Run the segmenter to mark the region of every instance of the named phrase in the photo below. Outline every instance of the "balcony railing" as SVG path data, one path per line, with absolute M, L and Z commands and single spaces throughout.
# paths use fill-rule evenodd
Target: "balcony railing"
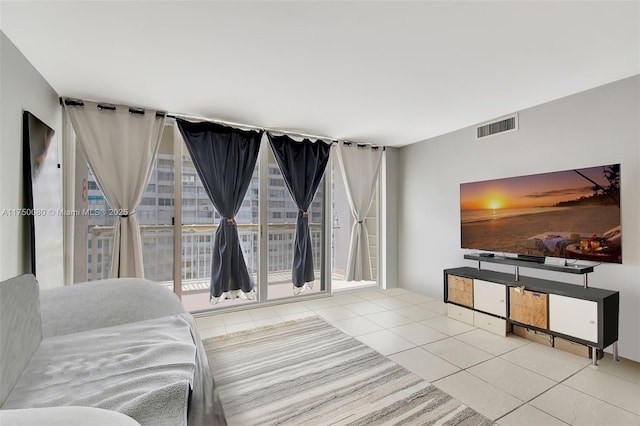
M 219 228 L 217 224 L 182 225 L 182 245 L 180 266 L 183 291 L 195 291 L 205 283 L 207 288 L 210 277 L 212 253 L 215 232 Z M 143 251 L 145 277 L 151 280 L 168 284 L 173 284 L 174 250 L 174 225 L 141 225 L 140 229 Z M 269 283 L 290 282 L 290 272 L 293 260 L 295 229 L 295 223 L 274 223 L 268 225 L 267 248 Z M 111 263 L 111 246 L 113 239 L 113 226 L 95 226 L 90 229 L 90 253 L 87 264 L 88 280 L 107 279 Z M 249 272 L 253 279 L 257 279 L 259 260 L 258 250 L 259 244 L 259 224 L 237 224 L 242 249 Z M 320 267 L 322 227 L 320 223 L 310 223 L 315 268 Z

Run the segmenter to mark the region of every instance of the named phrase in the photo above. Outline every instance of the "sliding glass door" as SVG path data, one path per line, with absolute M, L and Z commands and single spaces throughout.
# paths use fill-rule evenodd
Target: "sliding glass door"
M 208 197 L 180 134 L 172 120 L 167 120 L 158 153 L 149 182 L 137 211 L 143 247 L 145 277 L 173 290 L 182 300 L 188 312 L 197 312 L 293 298 L 306 297 L 330 291 L 333 280 L 334 290 L 376 284 L 376 280 L 364 282 L 344 282 L 344 272 L 353 220 L 334 153 L 308 212 L 315 277 L 312 287 L 299 294 L 293 289 L 292 270 L 298 209 L 292 199 L 266 137 L 262 140 L 260 154 L 247 192 L 236 219 L 242 249 L 250 276 L 256 287 L 256 300 L 232 299 L 211 306 L 209 298 L 213 241 L 221 217 Z M 81 188 L 76 192 L 77 209 L 88 209 L 92 214 L 75 218 L 75 245 L 74 282 L 108 278 L 115 217 L 104 214 L 109 208 L 86 163 L 78 161 L 76 180 Z M 371 265 L 378 265 L 378 234 L 377 205 L 375 201 L 366 220 L 371 248 Z
M 181 228 L 181 239 L 178 243 L 180 256 L 180 274 L 176 277 L 176 281 L 181 281 L 182 300 L 186 309 L 193 312 L 234 306 L 257 302 L 244 299 L 225 300 L 215 305 L 210 305 L 210 284 L 214 237 L 222 217 L 212 204 L 198 175 L 193 162 L 179 132 L 174 132 L 181 154 L 181 175 L 180 183 L 181 211 L 180 220 L 176 222 L 176 228 Z M 235 219 L 242 250 L 251 280 L 258 286 L 259 256 L 259 165 L 256 165 L 249 188 L 246 194 L 241 208 Z
M 174 181 L 175 177 L 174 152 L 172 132 L 165 128 L 149 180 L 145 188 L 142 199 L 135 212 L 139 222 L 143 253 L 144 273 L 146 278 L 173 289 L 174 230 L 173 221 L 175 206 Z M 74 282 L 93 281 L 108 278 L 110 269 L 114 226 L 117 216 L 111 214 L 110 208 L 78 145 L 76 163 L 75 179 L 77 190 L 75 196 L 75 211 L 79 213 L 74 216 Z
M 266 163 L 263 188 L 266 194 L 266 219 L 263 223 L 266 230 L 266 237 L 265 246 L 267 255 L 264 260 L 267 265 L 267 286 L 266 299 L 271 300 L 287 298 L 296 296 L 292 280 L 292 269 L 295 246 L 296 222 L 298 215 L 298 209 L 290 195 L 284 179 L 269 144 L 265 142 L 262 148 L 263 165 Z M 325 236 L 323 231 L 325 196 L 325 182 L 324 177 L 309 210 L 309 222 L 313 252 L 313 259 L 315 279 L 301 294 L 312 294 L 321 292 L 326 290 L 324 275 L 324 258 Z
M 327 171 L 331 176 L 331 259 L 332 291 L 348 290 L 363 287 L 378 286 L 379 253 L 379 228 L 378 213 L 379 209 L 378 200 L 378 191 L 374 192 L 373 200 L 364 221 L 366 227 L 369 246 L 369 252 L 372 280 L 349 281 L 345 280 L 352 232 L 355 220 L 350 207 L 343 177 L 338 164 L 335 146 L 332 150 L 332 162 Z

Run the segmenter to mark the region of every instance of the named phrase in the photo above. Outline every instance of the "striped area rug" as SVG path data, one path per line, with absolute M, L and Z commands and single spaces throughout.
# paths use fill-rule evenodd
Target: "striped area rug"
M 398 425 L 491 425 L 489 420 L 437 388 L 319 318 L 315 317 L 208 339 L 203 342 L 223 405 L 229 426 L 270 425 L 369 425 L 373 424 Z

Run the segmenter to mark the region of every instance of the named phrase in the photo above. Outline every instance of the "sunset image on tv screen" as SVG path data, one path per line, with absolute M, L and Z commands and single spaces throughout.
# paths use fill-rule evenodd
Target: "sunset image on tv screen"
M 460 184 L 460 195 L 461 248 L 466 248 L 505 253 L 528 254 L 604 262 L 622 263 L 622 238 L 620 204 L 620 164 L 602 166 Z

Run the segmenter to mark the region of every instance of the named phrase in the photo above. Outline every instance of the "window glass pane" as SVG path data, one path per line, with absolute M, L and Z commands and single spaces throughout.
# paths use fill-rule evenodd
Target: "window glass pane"
M 136 211 L 141 230 L 145 278 L 159 283 L 173 289 L 173 269 L 174 261 L 173 240 L 174 232 L 173 228 L 174 206 L 174 176 L 175 172 L 173 148 L 173 126 L 166 125 L 150 177 L 141 202 Z
M 292 277 L 292 270 L 295 240 L 295 233 L 298 208 L 290 195 L 273 153 L 269 147 L 268 154 L 267 219 L 268 225 L 268 299 L 272 300 L 294 296 Z M 302 294 L 317 293 L 322 291 L 322 232 L 323 210 L 324 178 L 321 183 L 309 210 L 309 221 L 313 251 L 315 278 L 312 290 L 307 290 Z
M 198 175 L 184 142 L 182 142 L 182 249 L 181 257 L 182 283 L 182 302 L 186 309 L 191 312 L 221 308 L 255 302 L 242 299 L 225 300 L 215 305 L 210 304 L 210 280 L 214 238 L 221 216 L 210 200 Z M 258 212 L 259 168 L 257 163 L 250 184 L 236 219 L 240 242 L 250 276 L 257 288 L 258 280 Z
M 173 285 L 173 231 L 172 227 L 173 207 L 173 178 L 172 129 L 164 132 L 157 156 L 154 163 L 149 181 L 146 187 L 141 201 L 135 213 L 140 226 L 145 278 L 158 282 L 172 289 Z M 110 207 L 93 174 L 89 168 L 84 157 L 80 154 L 77 159 L 79 166 L 76 172 L 76 181 L 82 184 L 82 192 L 76 195 L 76 207 L 82 212 L 87 213 L 75 217 L 74 266 L 74 282 L 108 279 L 112 260 L 113 228 L 117 217 L 109 214 Z M 160 174 L 165 182 L 161 185 L 157 185 Z
M 110 208 L 89 167 L 84 156 L 80 154 L 77 158 L 78 163 L 76 180 L 81 188 L 80 194 L 76 193 L 76 210 L 82 213 L 74 218 L 74 282 L 80 282 L 107 279 L 111 265 L 111 254 L 113 238 L 113 226 L 117 217 L 108 214 Z
M 352 215 L 344 182 L 337 157 L 337 148 L 332 146 L 332 165 L 331 169 L 332 181 L 331 253 L 332 269 L 332 291 L 341 290 L 364 286 L 377 285 L 377 254 L 378 250 L 377 237 L 378 232 L 377 215 L 377 197 L 375 192 L 371 206 L 365 220 L 369 240 L 370 260 L 372 268 L 372 281 L 346 281 L 345 277 L 349 252 L 351 234 L 355 220 Z
M 171 123 L 166 127 L 150 178 L 136 212 L 140 225 L 146 278 L 173 288 L 174 266 L 174 219 L 176 207 L 181 209 L 182 217 L 181 249 L 179 271 L 182 280 L 181 295 L 185 308 L 191 312 L 223 308 L 253 302 L 240 299 L 226 300 L 216 305 L 209 304 L 211 265 L 214 238 L 221 216 L 213 206 L 199 178 L 184 142 L 180 139 L 181 174 L 178 178 L 182 197 L 176 202 L 175 193 L 176 162 L 173 153 L 174 137 L 181 137 Z M 272 152 L 265 137 L 262 146 L 268 167 L 264 184 L 266 190 L 264 212 L 267 220 L 264 224 L 266 251 L 266 293 L 269 300 L 293 297 L 294 291 L 291 277 L 295 242 L 295 231 L 298 209 L 291 197 Z M 75 218 L 76 253 L 74 278 L 76 282 L 107 278 L 111 264 L 111 255 L 115 217 L 103 214 L 109 207 L 86 162 L 76 172 L 78 181 L 84 182 L 84 205 L 81 200 L 76 207 L 92 213 Z M 352 221 L 341 176 L 334 167 L 327 170 L 309 210 L 309 218 L 315 275 L 313 290 L 307 290 L 302 294 L 317 293 L 324 290 L 323 263 L 324 179 L 332 179 L 332 209 L 331 224 L 326 232 L 331 232 L 331 256 L 333 280 L 343 281 Z M 259 282 L 260 214 L 260 178 L 258 162 L 236 220 L 241 245 L 250 276 L 256 285 L 257 295 Z M 367 221 L 372 249 L 372 261 L 375 266 L 376 251 L 375 232 L 377 228 L 374 203 Z M 82 200 L 82 194 L 78 192 L 75 199 Z

